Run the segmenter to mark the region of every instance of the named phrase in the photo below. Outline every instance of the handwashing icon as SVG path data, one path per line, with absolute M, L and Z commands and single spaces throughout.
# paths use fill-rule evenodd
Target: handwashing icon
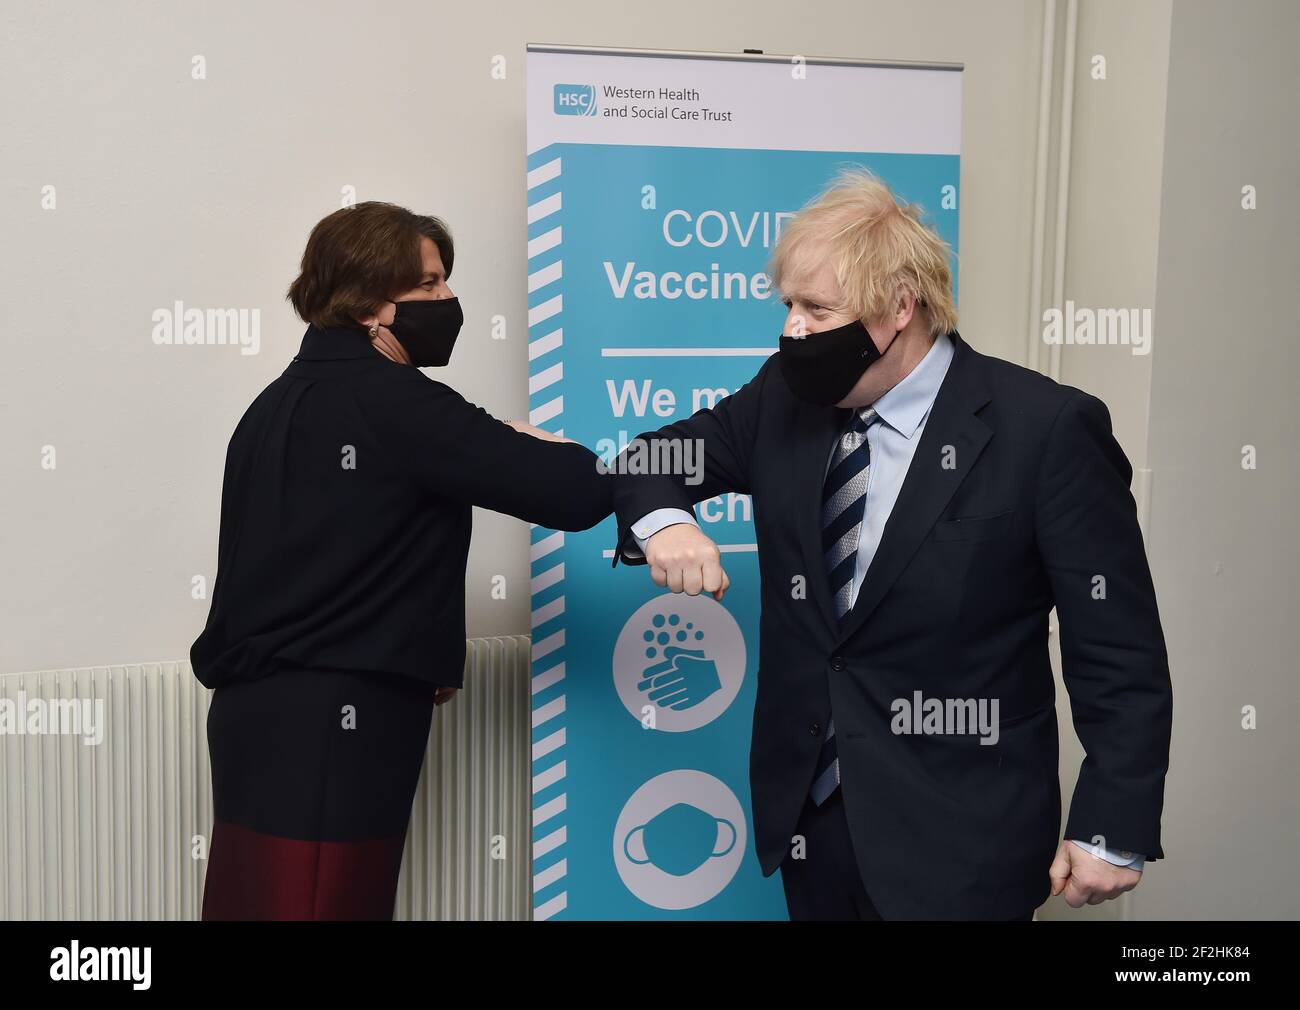
M 660 594 L 640 606 L 625 620 L 615 642 L 611 666 L 615 689 L 627 713 L 646 729 L 672 733 L 687 733 L 707 726 L 729 709 L 744 684 L 747 664 L 745 640 L 735 619 L 727 609 L 707 595 L 679 598 L 672 594 Z
M 653 662 L 642 670 L 642 678 L 637 685 L 638 689 L 647 693 L 647 699 L 659 707 L 681 710 L 695 706 L 722 688 L 721 680 L 714 661 L 706 656 L 702 646 L 705 633 L 696 628 L 693 622 L 683 622 L 677 613 L 669 615 L 656 614 L 651 621 L 654 627 L 643 632 L 643 638 L 648 644 L 644 655 Z

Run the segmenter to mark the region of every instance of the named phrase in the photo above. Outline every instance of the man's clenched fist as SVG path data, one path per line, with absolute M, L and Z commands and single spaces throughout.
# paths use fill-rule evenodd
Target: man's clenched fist
M 1127 867 L 1116 866 L 1087 851 L 1070 840 L 1063 840 L 1049 870 L 1052 896 L 1063 893 L 1067 904 L 1074 908 L 1102 903 L 1134 888 L 1141 879 L 1141 872 Z
M 720 601 L 729 585 L 729 579 L 721 565 L 719 551 L 715 543 L 691 523 L 678 523 L 666 527 L 650 537 L 646 544 L 645 554 L 652 580 L 659 586 L 668 588 L 675 593 L 685 593 L 694 596 L 706 591 Z

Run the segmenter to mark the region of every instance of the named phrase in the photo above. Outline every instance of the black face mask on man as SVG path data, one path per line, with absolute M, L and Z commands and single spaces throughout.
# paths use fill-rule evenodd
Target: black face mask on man
M 785 379 L 797 397 L 822 406 L 834 405 L 847 396 L 870 365 L 883 356 L 862 321 L 856 320 L 842 326 L 797 337 L 781 335 L 779 341 L 779 362 Z M 886 352 L 902 331 L 899 329 L 886 348 Z
M 439 367 L 447 365 L 463 321 L 463 312 L 457 297 L 431 300 L 411 300 L 396 302 L 394 320 L 387 327 L 402 346 L 415 367 Z

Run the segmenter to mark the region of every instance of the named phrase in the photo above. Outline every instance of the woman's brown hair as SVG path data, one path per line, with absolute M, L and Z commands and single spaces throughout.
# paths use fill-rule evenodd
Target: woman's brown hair
M 445 223 L 437 217 L 416 214 L 400 206 L 380 201 L 367 201 L 331 213 L 313 228 L 302 257 L 300 274 L 289 287 L 287 295 L 300 319 L 322 328 L 358 325 L 357 318 L 370 315 L 392 296 L 415 288 L 424 276 L 420 247 L 422 237 L 429 237 L 438 248 L 447 278 L 451 275 L 454 257 L 453 241 Z

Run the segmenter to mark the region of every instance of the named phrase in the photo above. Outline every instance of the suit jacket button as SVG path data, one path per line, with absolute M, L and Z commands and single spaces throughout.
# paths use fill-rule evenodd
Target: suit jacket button
M 832 669 L 838 671 L 843 670 L 845 665 L 843 657 L 839 655 L 836 655 L 831 658 L 830 663 Z
M 820 723 L 815 722 L 810 725 L 809 730 L 810 734 L 814 736 L 819 736 L 821 733 L 821 728 Z

